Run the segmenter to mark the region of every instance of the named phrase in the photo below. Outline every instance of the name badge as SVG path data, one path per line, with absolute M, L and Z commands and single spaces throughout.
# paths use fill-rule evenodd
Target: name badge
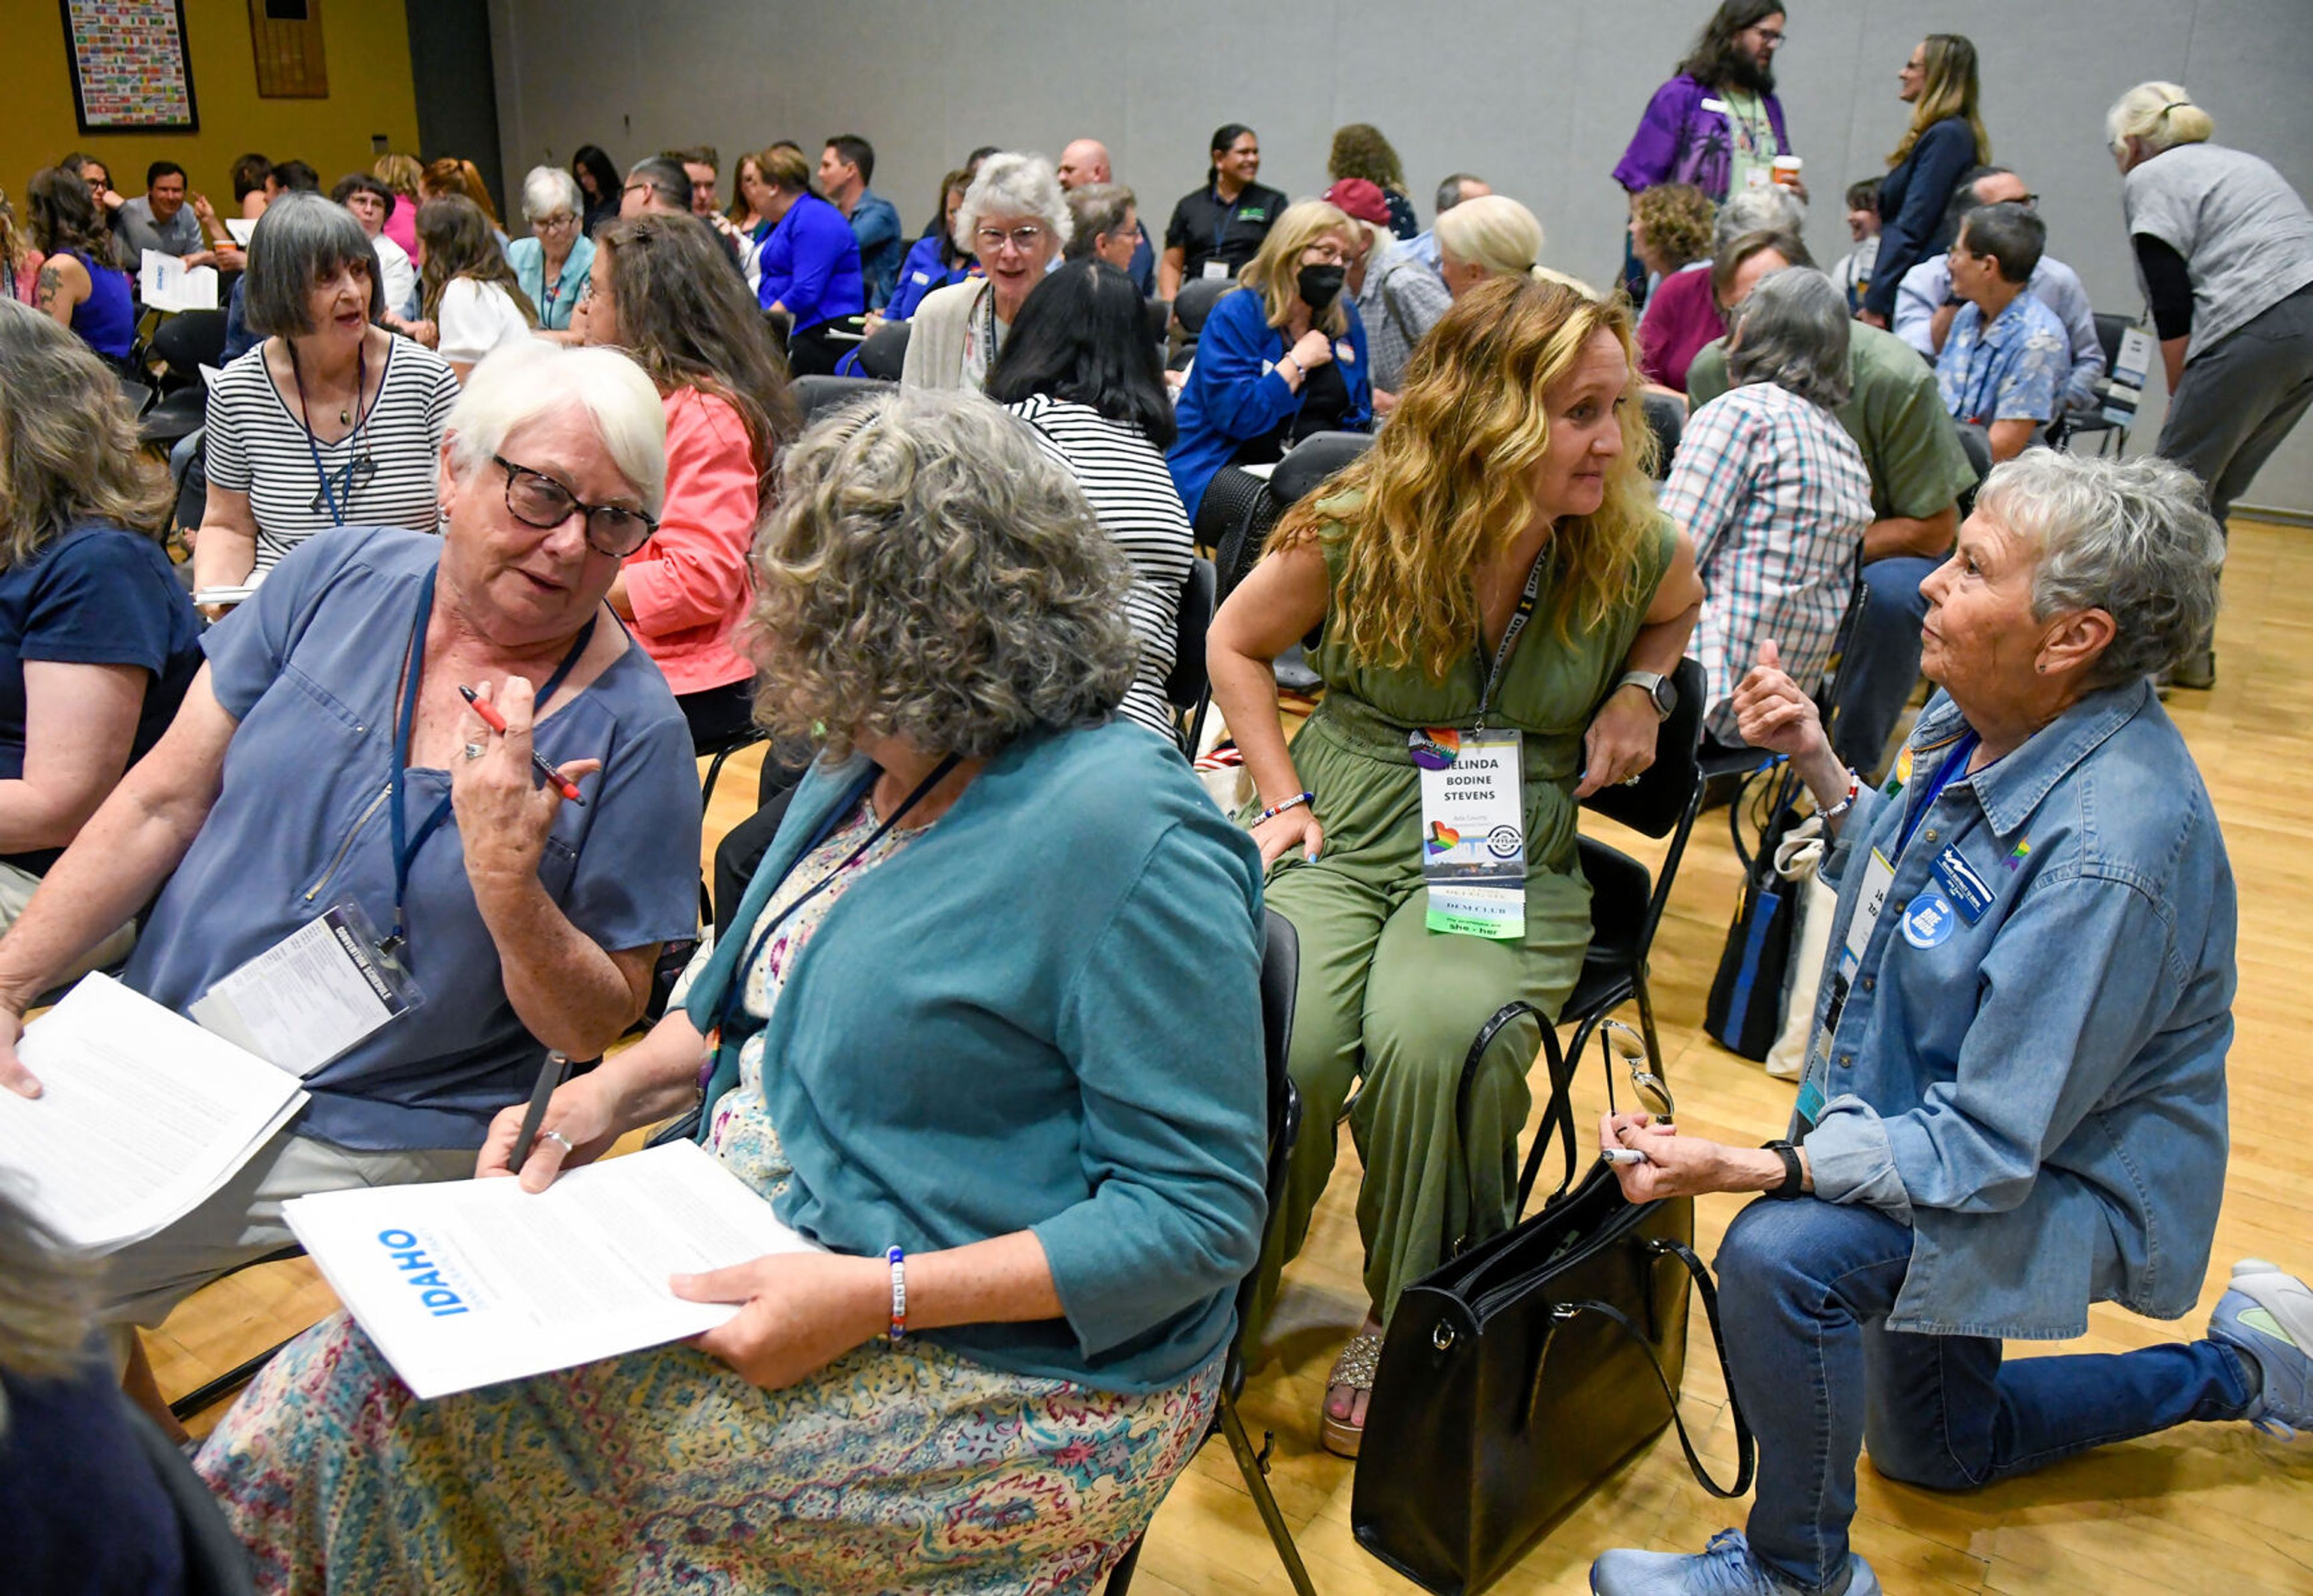
M 1975 925 L 1992 903 L 1992 889 L 1966 860 L 1955 845 L 1947 846 L 1935 862 L 1934 873 L 1968 925 Z
M 1201 263 L 1200 276 L 1209 280 L 1226 280 L 1229 276 L 1229 269 L 1226 263 L 1215 259 L 1209 259 Z
M 398 959 L 383 951 L 374 925 L 357 902 L 348 897 L 336 901 L 319 916 L 217 981 L 188 1011 L 196 1022 L 295 1076 L 308 1076 L 387 1023 L 419 1005 L 422 995 Z
M 1893 884 L 1894 873 L 1891 863 L 1876 846 L 1871 851 L 1843 949 L 1842 973 L 1851 977 L 1866 951 Z
M 1699 101 L 1699 109 L 1705 112 L 1726 114 L 1729 110 L 1729 105 L 1725 101 L 1713 97 L 1706 97 Z
M 1525 934 L 1524 896 L 1526 857 L 1523 825 L 1522 734 L 1515 730 L 1461 731 L 1448 728 L 1415 731 L 1408 735 L 1412 756 L 1420 772 L 1422 819 L 1422 872 L 1428 892 L 1426 924 L 1429 931 L 1502 940 L 1521 940 Z
M 1354 349 L 1347 340 L 1338 340 L 1335 345 L 1335 355 L 1338 361 L 1344 364 L 1354 364 L 1356 357 Z

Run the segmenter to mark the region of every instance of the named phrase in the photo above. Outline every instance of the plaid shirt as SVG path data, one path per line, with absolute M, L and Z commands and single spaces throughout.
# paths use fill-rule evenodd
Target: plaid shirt
M 1729 697 L 1763 642 L 1777 642 L 1784 671 L 1810 688 L 1825 669 L 1850 597 L 1865 530 L 1872 520 L 1869 478 L 1860 452 L 1833 413 L 1772 382 L 1755 382 L 1730 390 L 1700 408 L 1686 423 L 1660 505 L 1692 538 L 1705 596 L 1693 648 L 1708 679 L 1707 730 L 1722 743 L 1739 743 Z
M 1376 388 L 1394 393 L 1402 382 L 1412 348 L 1450 306 L 1450 296 L 1441 279 L 1406 246 L 1377 246 L 1377 259 L 1368 267 L 1367 279 L 1357 302 L 1367 332 L 1371 362 L 1370 379 Z

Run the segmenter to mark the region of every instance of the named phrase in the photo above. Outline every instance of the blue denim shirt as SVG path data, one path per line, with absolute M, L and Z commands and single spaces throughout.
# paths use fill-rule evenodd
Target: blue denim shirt
M 1887 1328 L 1901 1331 L 2050 1339 L 2083 1334 L 2089 1303 L 2107 1299 L 2154 1318 L 2178 1318 L 2197 1302 L 2222 1193 L 2228 1142 L 2224 1070 L 2235 983 L 2235 886 L 2211 802 L 2180 735 L 2144 680 L 2089 695 L 2008 756 L 1926 800 L 1944 753 L 1969 730 L 1957 706 L 1940 692 L 1929 704 L 1886 792 L 1866 794 L 1848 819 L 1828 871 L 1840 896 L 1800 1101 L 1827 1099 L 1806 1140 L 1818 1197 L 1875 1206 L 1914 1229 L 1913 1260 Z M 1893 863 L 1894 878 L 1833 1032 L 1825 1022 L 1873 849 Z M 1896 844 L 1912 809 L 1922 811 L 1907 846 Z

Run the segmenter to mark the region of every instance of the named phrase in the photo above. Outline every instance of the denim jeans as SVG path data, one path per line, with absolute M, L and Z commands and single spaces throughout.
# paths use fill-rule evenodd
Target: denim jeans
M 2082 1451 L 2191 1421 L 2241 1418 L 2255 1397 L 2248 1372 L 2232 1351 L 2207 1339 L 2115 1355 L 2051 1355 L 2003 1364 L 2000 1339 L 1889 1332 L 1884 1325 L 1910 1266 L 1911 1230 L 1876 1209 L 1805 1199 L 1753 1202 L 1730 1226 L 1716 1262 L 1732 1389 L 1758 1437 L 1760 1469 L 1746 1533 L 1754 1555 L 1810 1592 L 1835 1583 L 1847 1565 L 1858 1449 L 1866 1444 L 1881 1476 L 1933 1490 L 1961 1491 L 2028 1471 Z
M 1920 628 L 1928 607 L 1919 585 L 1942 561 L 1922 557 L 1895 556 L 1867 563 L 1862 568 L 1863 594 L 1860 611 L 1847 638 L 1833 736 L 1836 756 L 1868 779 L 1871 777 L 1919 676 L 1922 648 Z

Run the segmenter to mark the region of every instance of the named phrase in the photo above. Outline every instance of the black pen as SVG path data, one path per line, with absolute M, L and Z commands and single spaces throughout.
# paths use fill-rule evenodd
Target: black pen
M 518 1175 L 536 1139 L 550 1098 L 566 1079 L 569 1060 L 560 1050 L 550 1050 L 540 1072 L 508 1162 L 509 1172 Z M 566 1141 L 566 1155 L 570 1151 Z

